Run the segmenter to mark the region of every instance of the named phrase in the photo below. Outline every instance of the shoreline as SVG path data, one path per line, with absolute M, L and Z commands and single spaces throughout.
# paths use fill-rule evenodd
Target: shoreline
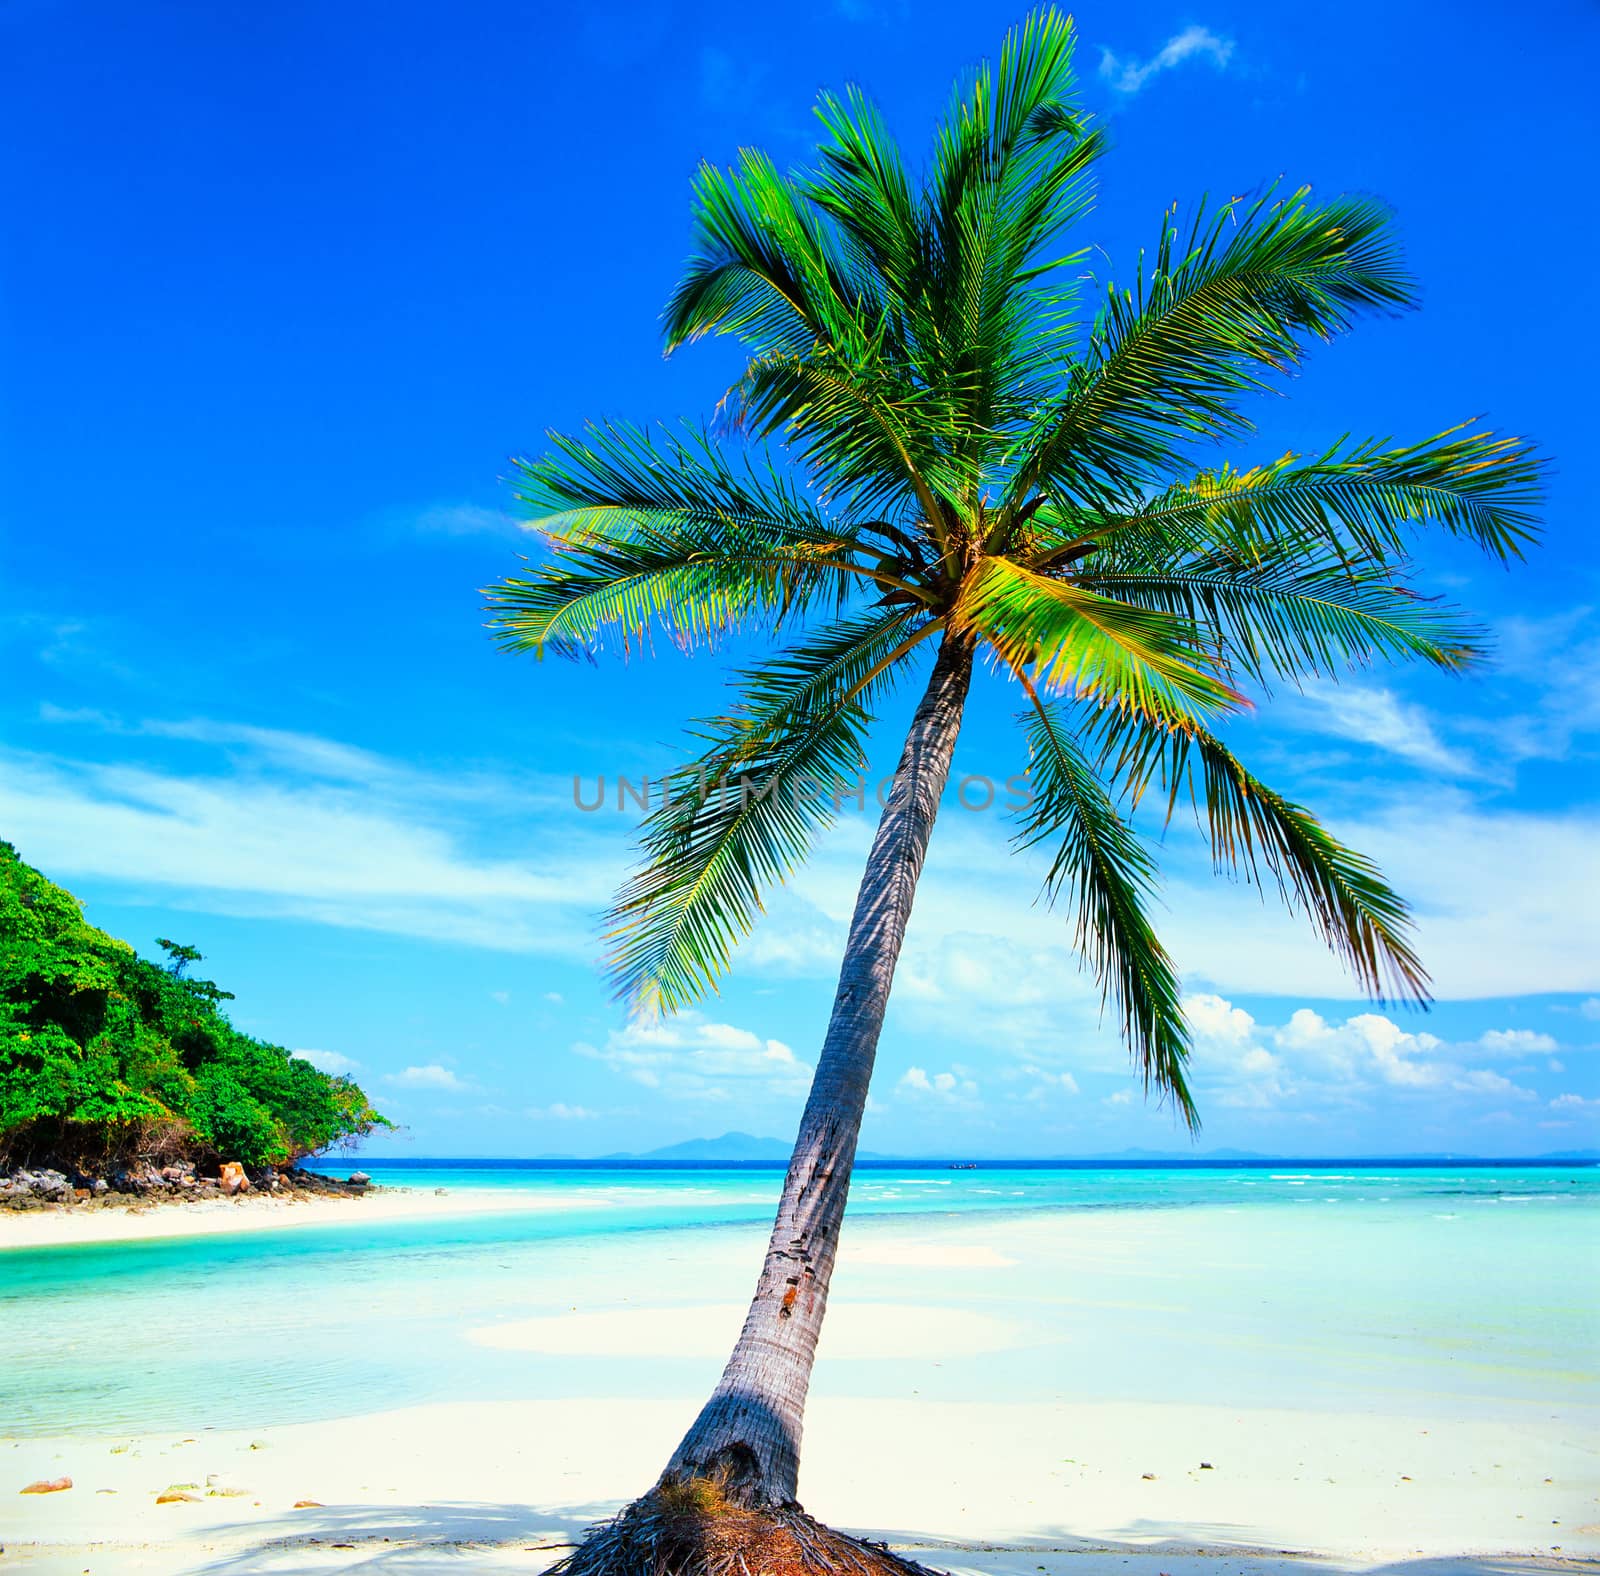
M 1544 1314 L 1564 1234 L 1534 1235 L 1518 1203 L 1453 1213 L 1442 1199 L 1413 1210 L 1389 1257 L 1371 1256 L 1384 1225 L 1322 1201 L 1306 1209 L 1091 1211 L 1076 1218 L 881 1215 L 861 1222 L 841 1251 L 837 1300 L 821 1339 L 799 1491 L 808 1510 L 834 1527 L 871 1534 L 954 1576 L 1356 1576 L 1486 1576 L 1579 1569 L 1600 1555 L 1600 1502 L 1594 1480 L 1596 1397 L 1588 1381 L 1590 1279 L 1566 1283 L 1583 1308 L 1561 1323 Z M 405 1230 L 307 1239 L 242 1251 L 227 1259 L 111 1252 L 77 1266 L 69 1253 L 10 1263 L 23 1294 L 2 1333 L 16 1397 L 0 1445 L 0 1536 L 8 1569 L 103 1576 L 214 1571 L 543 1572 L 577 1533 L 650 1485 L 712 1384 L 743 1315 L 754 1242 L 765 1227 L 655 1232 L 546 1238 L 512 1215 L 414 1255 Z M 577 1198 L 428 1189 L 297 1204 L 265 1198 L 5 1221 L 71 1229 L 109 1222 L 154 1235 L 212 1220 L 220 1231 L 581 1206 Z M 138 1372 L 126 1362 L 124 1330 L 149 1332 Z M 1473 1300 L 1489 1260 L 1501 1267 L 1488 1303 Z M 24 1496 L 27 1485 L 65 1478 L 69 1490 Z M 25 1291 L 36 1269 L 48 1291 L 30 1305 Z
M 284 1195 L 257 1193 L 192 1200 L 131 1200 L 127 1203 L 63 1204 L 0 1212 L 0 1255 L 9 1251 L 294 1229 L 312 1226 L 355 1226 L 485 1214 L 540 1211 L 555 1207 L 528 1193 L 507 1189 L 452 1189 L 442 1193 L 390 1186 L 372 1187 L 363 1193 L 342 1195 L 309 1191 Z

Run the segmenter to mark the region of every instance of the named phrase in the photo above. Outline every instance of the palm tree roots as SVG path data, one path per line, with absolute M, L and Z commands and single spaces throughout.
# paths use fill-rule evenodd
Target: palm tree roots
M 705 1477 L 661 1484 L 608 1521 L 593 1527 L 574 1551 L 552 1568 L 547 1576 L 940 1576 L 927 1568 L 893 1553 L 886 1545 L 858 1539 L 826 1527 L 796 1506 L 747 1506 L 730 1499 L 719 1484 Z

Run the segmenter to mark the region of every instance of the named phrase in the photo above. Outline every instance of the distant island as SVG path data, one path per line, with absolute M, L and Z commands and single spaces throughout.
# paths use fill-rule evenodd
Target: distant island
M 1050 1155 L 1012 1155 L 989 1153 L 892 1154 L 861 1150 L 855 1160 L 864 1167 L 1084 1169 L 1238 1168 L 1243 1169 L 1290 1166 L 1314 1168 L 1455 1165 L 1466 1166 L 1592 1164 L 1600 1162 L 1600 1149 L 1574 1149 L 1518 1156 L 1495 1156 L 1458 1152 L 1287 1155 L 1230 1148 L 1169 1150 L 1129 1147 L 1122 1150 Z M 372 1164 L 399 1171 L 440 1167 L 468 1171 L 500 1168 L 562 1169 L 742 1167 L 765 1168 L 786 1166 L 791 1155 L 788 1142 L 732 1130 L 719 1136 L 688 1139 L 647 1151 L 618 1151 L 595 1155 L 546 1152 L 526 1155 L 374 1156 Z
M 238 1032 L 220 1009 L 231 994 L 187 972 L 201 957 L 194 948 L 163 938 L 164 966 L 138 956 L 132 947 L 86 922 L 78 899 L 22 860 L 14 846 L 0 840 L 0 1204 L 22 1205 L 117 1193 L 184 1196 L 255 1185 L 277 1189 L 283 1172 L 304 1159 L 390 1124 L 352 1081 L 322 1072 L 285 1049 Z
M 696 1138 L 657 1148 L 640 1154 L 615 1155 L 604 1158 L 648 1160 L 687 1161 L 763 1161 L 788 1162 L 792 1144 L 775 1138 L 754 1136 L 743 1132 L 731 1131 L 714 1138 Z

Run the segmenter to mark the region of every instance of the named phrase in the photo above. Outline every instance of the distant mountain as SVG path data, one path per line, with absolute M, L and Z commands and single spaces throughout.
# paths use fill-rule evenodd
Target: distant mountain
M 718 1137 L 693 1139 L 655 1149 L 630 1158 L 651 1160 L 734 1161 L 788 1161 L 793 1144 L 775 1138 L 759 1137 L 740 1132 L 727 1132 Z

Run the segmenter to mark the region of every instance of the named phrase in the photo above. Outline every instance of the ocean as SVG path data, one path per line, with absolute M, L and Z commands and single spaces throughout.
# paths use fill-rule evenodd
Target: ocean
M 856 1173 L 816 1386 L 854 1396 L 1215 1400 L 1223 1404 L 1390 1411 L 1424 1405 L 1507 1419 L 1592 1414 L 1600 1394 L 1600 1168 L 1584 1164 L 1342 1162 L 1215 1165 L 872 1165 Z M 473 1215 L 0 1253 L 0 1434 L 14 1436 L 249 1428 L 348 1416 L 434 1401 L 700 1394 L 711 1385 L 753 1282 L 782 1174 L 776 1167 L 563 1166 L 549 1162 L 362 1163 L 380 1185 L 462 1194 L 491 1189 L 513 1208 Z M 852 1335 L 850 1307 L 898 1310 L 888 1346 Z

